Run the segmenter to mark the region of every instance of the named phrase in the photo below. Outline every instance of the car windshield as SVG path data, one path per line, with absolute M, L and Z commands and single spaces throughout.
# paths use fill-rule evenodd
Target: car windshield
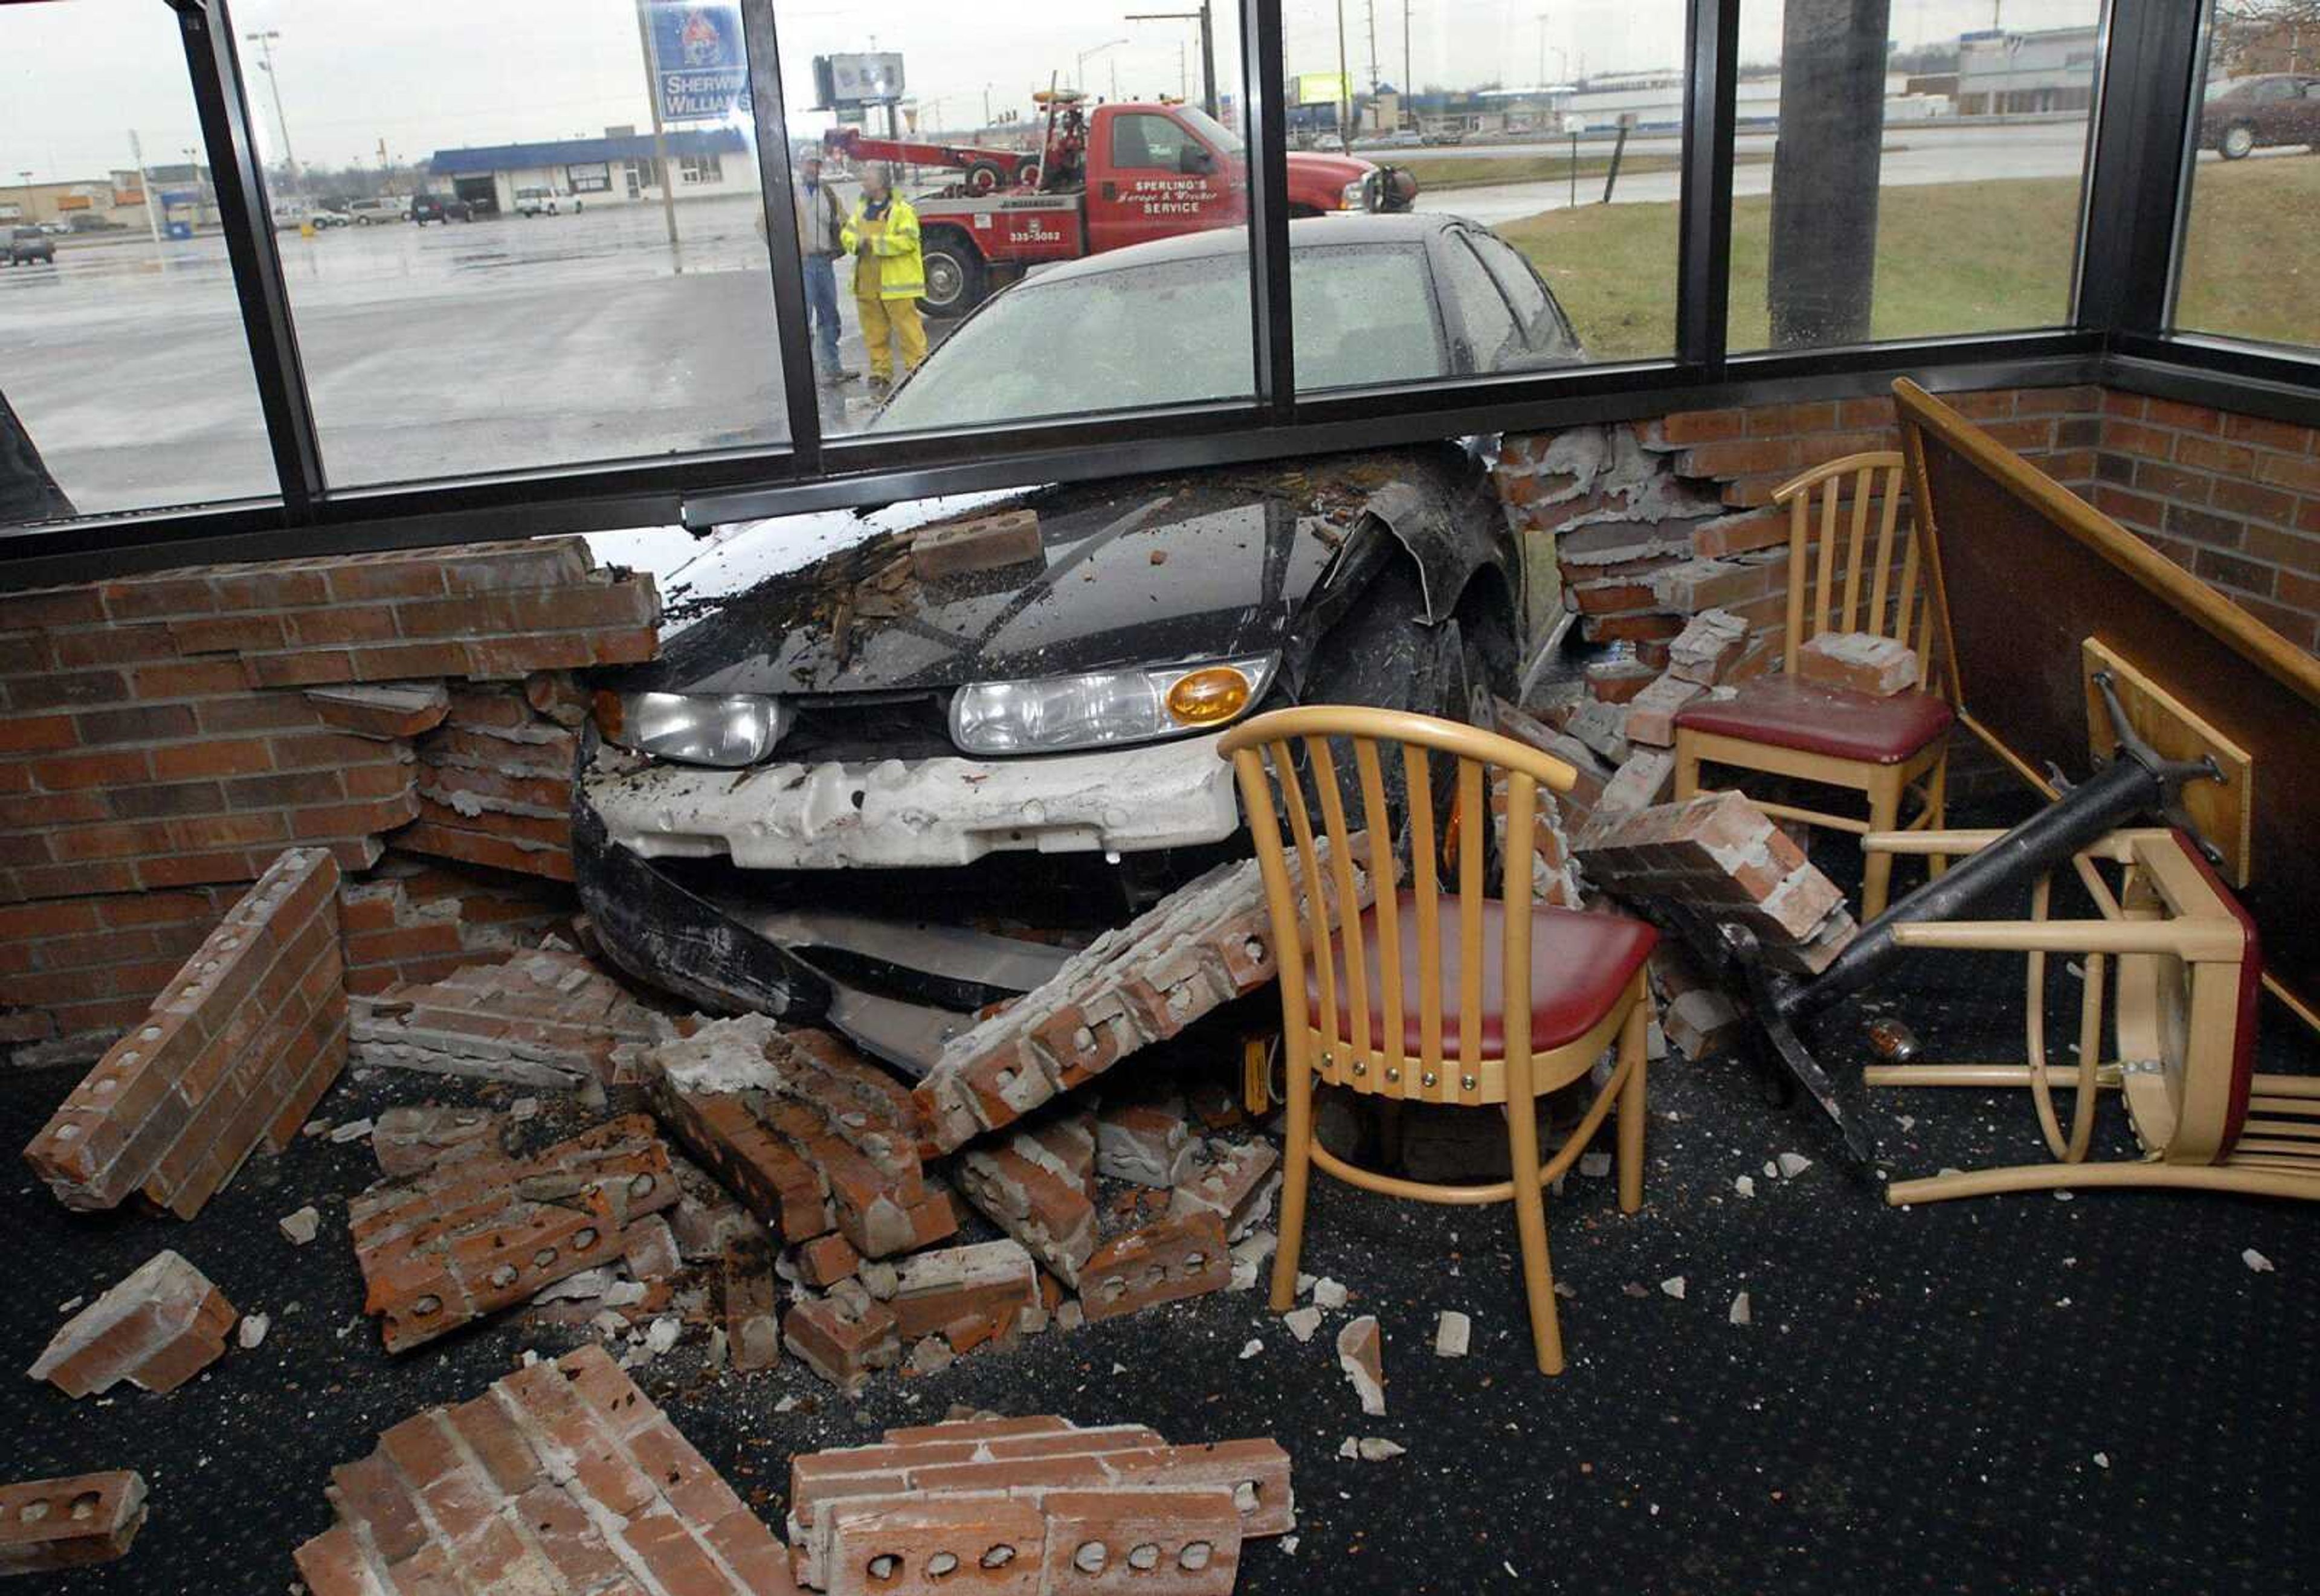
M 1246 396 L 1254 385 L 1249 341 L 1244 337 L 1186 337 L 1186 330 L 1247 325 L 1247 257 L 1237 251 L 1075 277 L 1049 284 L 1032 278 L 1001 294 L 959 328 L 897 393 L 870 430 L 892 432 Z M 1338 387 L 1445 376 L 1444 348 L 1422 247 L 1413 244 L 1301 248 L 1291 254 L 1293 333 L 1300 385 Z
M 1187 125 L 1194 129 L 1210 144 L 1220 150 L 1237 155 L 1245 153 L 1245 143 L 1237 131 L 1226 126 L 1197 106 L 1186 104 L 1177 107 L 1177 112 Z

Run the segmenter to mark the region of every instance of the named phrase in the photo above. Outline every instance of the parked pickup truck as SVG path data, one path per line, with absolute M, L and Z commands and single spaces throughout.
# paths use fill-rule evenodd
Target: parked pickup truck
M 1074 92 L 1042 93 L 1047 133 L 1038 152 L 870 137 L 850 128 L 826 136 L 827 148 L 855 161 L 874 159 L 958 170 L 963 178 L 911 201 L 920 219 L 927 286 L 921 311 L 937 317 L 958 317 L 1033 265 L 1072 259 L 1178 234 L 1244 224 L 1248 214 L 1246 156 L 1241 137 L 1195 106 L 1170 102 L 1104 104 L 1086 108 Z M 1293 151 L 1287 161 L 1290 214 L 1409 211 L 1417 193 L 1416 180 L 1408 172 L 1353 157 Z

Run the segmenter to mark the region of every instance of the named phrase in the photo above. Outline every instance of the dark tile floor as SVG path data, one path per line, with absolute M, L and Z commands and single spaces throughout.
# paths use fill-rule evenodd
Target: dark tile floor
M 951 1403 L 1153 1425 L 1177 1441 L 1270 1433 L 1291 1451 L 1301 1514 L 1298 1546 L 1259 1545 L 1246 1561 L 1243 1591 L 1880 1591 L 2265 1592 L 2310 1590 L 2320 1513 L 2320 1257 L 2314 1210 L 2285 1202 L 2172 1193 L 2035 1194 L 1899 1212 L 1839 1168 L 1829 1141 L 1805 1111 L 1772 1110 L 1746 1066 L 1666 1064 L 1654 1073 L 1646 1209 L 1620 1217 L 1609 1181 L 1576 1179 L 1549 1213 L 1572 1366 L 1559 1381 L 1532 1372 L 1507 1211 L 1421 1209 L 1319 1185 L 1307 1266 L 1344 1282 L 1385 1327 L 1390 1415 L 1365 1420 L 1335 1364 L 1332 1327 L 1300 1347 L 1252 1294 L 1227 1294 L 966 1359 L 935 1378 L 882 1381 L 857 1407 L 792 1363 L 757 1377 L 704 1374 L 698 1348 L 683 1347 L 639 1377 L 708 1457 L 777 1522 L 790 1455 L 939 1416 Z M 152 1485 L 151 1522 L 126 1561 L 50 1583 L 58 1591 L 258 1592 L 292 1589 L 291 1548 L 328 1524 L 328 1468 L 367 1453 L 376 1432 L 422 1405 L 467 1397 L 556 1336 L 490 1324 L 397 1359 L 381 1351 L 344 1234 L 345 1200 L 373 1174 L 367 1147 L 302 1140 L 279 1160 L 259 1157 L 195 1222 L 65 1213 L 24 1174 L 0 1198 L 14 1282 L 0 1296 L 0 1354 L 22 1370 L 48 1339 L 63 1300 L 95 1293 L 165 1245 L 207 1270 L 240 1308 L 275 1315 L 271 1335 L 176 1393 L 68 1401 L 45 1384 L 0 1380 L 10 1476 L 135 1465 Z M 1907 1017 L 1935 1056 L 2018 1056 L 2018 967 L 2000 959 L 1933 957 L 1884 984 L 1869 1001 Z M 1966 1093 L 1882 1093 L 1872 1118 L 1895 1170 L 2040 1156 L 2028 1102 Z M 0 1079 L 0 1145 L 22 1146 L 72 1081 L 58 1072 Z M 340 1083 L 320 1112 L 340 1121 L 394 1102 L 463 1095 L 436 1081 L 385 1075 Z M 2269 1011 L 2265 1068 L 2314 1068 L 2313 1042 Z M 1439 1310 L 1473 1314 L 1477 1346 L 1462 1363 L 1431 1355 Z M 300 1250 L 278 1237 L 275 1218 L 311 1200 L 325 1211 L 322 1238 Z M 1346 1436 L 1387 1436 L 1409 1452 L 1382 1464 L 1339 1460 Z M 1823 1029 L 1829 1057 L 1859 1059 L 1857 1010 Z M 1762 1165 L 1784 1150 L 1815 1160 L 1797 1179 L 1767 1178 Z M 1754 1324 L 1726 1322 L 1745 1290 Z M 2252 1247 L 2278 1265 L 2259 1274 L 2242 1260 Z

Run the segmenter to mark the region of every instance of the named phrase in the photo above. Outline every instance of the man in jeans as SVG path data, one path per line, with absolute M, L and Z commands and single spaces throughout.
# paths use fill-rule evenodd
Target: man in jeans
M 803 261 L 805 291 L 814 336 L 816 372 L 825 385 L 849 379 L 856 374 L 840 367 L 838 351 L 840 331 L 838 302 L 833 264 L 844 251 L 840 238 L 846 221 L 846 212 L 832 189 L 821 181 L 821 161 L 810 154 L 799 162 L 799 186 L 793 195 Z

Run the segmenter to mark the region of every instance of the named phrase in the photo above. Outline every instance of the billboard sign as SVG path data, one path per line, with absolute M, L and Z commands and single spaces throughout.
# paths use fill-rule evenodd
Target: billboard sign
M 1295 82 L 1295 103 L 1301 105 L 1341 103 L 1351 99 L 1350 80 L 1348 75 L 1337 73 L 1304 73 L 1297 76 Z
M 649 0 L 654 86 L 662 120 L 666 122 L 723 120 L 749 109 L 748 61 L 739 12 L 736 5 L 698 4 L 691 0 Z
M 904 89 L 903 60 L 900 52 L 864 52 L 824 56 L 814 58 L 815 79 L 824 110 L 875 103 L 890 103 L 902 98 Z

